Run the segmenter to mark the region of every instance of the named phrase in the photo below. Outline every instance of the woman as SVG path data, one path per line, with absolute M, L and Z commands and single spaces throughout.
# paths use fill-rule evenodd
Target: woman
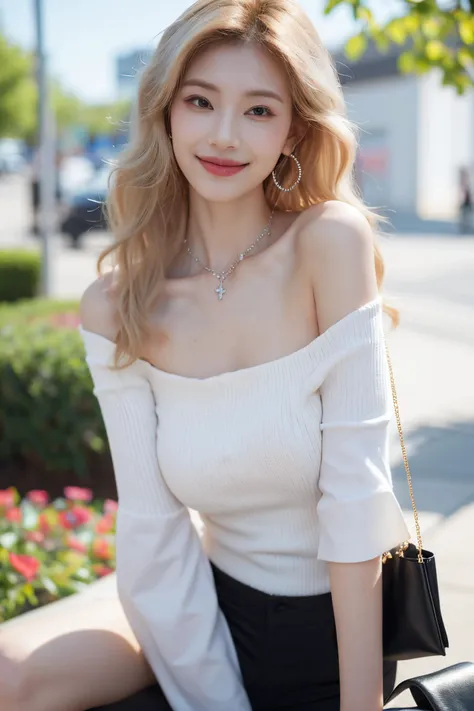
M 110 708 L 188 711 L 277 711 L 380 711 L 395 682 L 395 665 L 382 662 L 381 554 L 410 536 L 393 491 L 388 460 L 388 431 L 392 407 L 383 340 L 381 285 L 384 267 L 374 241 L 376 219 L 354 194 L 351 178 L 356 145 L 333 66 L 311 23 L 293 0 L 199 0 L 165 31 L 152 61 L 142 76 L 132 142 L 115 172 L 107 211 L 117 241 L 98 261 L 113 257 L 115 267 L 87 288 L 81 303 L 82 333 L 95 389 L 106 424 L 118 485 L 117 578 L 120 606 L 101 636 L 85 610 L 76 630 L 58 644 L 51 635 L 48 660 L 27 675 L 30 699 L 43 698 L 48 711 L 77 710 L 118 702 Z M 200 537 L 189 516 L 189 509 L 200 512 L 203 530 Z M 58 689 L 52 682 L 55 663 Z

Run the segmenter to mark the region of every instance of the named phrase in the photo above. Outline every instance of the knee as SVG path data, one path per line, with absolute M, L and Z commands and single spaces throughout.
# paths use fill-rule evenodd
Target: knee
M 20 654 L 10 646 L 3 643 L 0 638 L 0 709 L 3 711 L 26 711 L 35 707 L 28 704 L 28 698 L 29 694 L 26 676 L 26 665 Z
M 0 711 L 55 711 L 56 707 L 47 703 L 46 690 L 38 677 L 32 673 L 28 649 L 21 644 L 22 634 L 5 637 L 0 634 Z

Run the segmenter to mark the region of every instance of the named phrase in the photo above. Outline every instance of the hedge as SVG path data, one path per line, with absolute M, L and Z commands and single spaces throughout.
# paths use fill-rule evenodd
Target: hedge
M 62 323 L 60 317 L 73 317 L 70 321 L 73 328 L 78 324 L 79 320 L 78 312 L 79 308 L 79 304 L 77 300 L 67 300 L 51 299 L 45 298 L 26 299 L 20 300 L 13 304 L 0 304 L 0 326 L 20 324 L 27 325 L 33 322 L 42 320 L 44 322 L 63 327 L 67 324 Z
M 39 287 L 41 271 L 41 257 L 39 252 L 18 249 L 14 250 L 0 250 L 0 302 L 14 302 L 21 299 L 37 297 Z
M 90 455 L 105 455 L 108 451 L 106 435 L 99 407 L 92 390 L 92 381 L 86 364 L 83 344 L 77 329 L 77 302 L 38 299 L 0 308 L 0 458 L 3 462 L 15 460 L 27 462 L 41 472 L 69 472 L 76 475 L 82 481 L 90 482 Z

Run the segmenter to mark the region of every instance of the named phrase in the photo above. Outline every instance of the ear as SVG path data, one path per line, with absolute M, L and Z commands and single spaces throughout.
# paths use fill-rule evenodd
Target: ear
M 293 153 L 296 147 L 301 140 L 304 136 L 306 132 L 307 128 L 301 120 L 297 116 L 293 121 L 289 133 L 282 150 L 281 153 L 289 157 L 291 153 Z

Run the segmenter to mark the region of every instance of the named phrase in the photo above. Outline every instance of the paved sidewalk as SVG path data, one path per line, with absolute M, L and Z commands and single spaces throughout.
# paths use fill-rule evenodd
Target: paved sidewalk
M 415 500 L 420 513 L 420 523 L 424 548 L 435 552 L 440 588 L 441 605 L 450 643 L 447 657 L 427 658 L 399 663 L 397 682 L 407 677 L 432 671 L 462 661 L 474 661 L 474 285 L 474 239 L 414 237 L 395 237 L 382 245 L 387 267 L 387 297 L 401 312 L 401 325 L 397 330 L 389 332 L 388 341 L 392 357 L 402 422 L 405 431 L 408 457 L 412 475 Z M 408 487 L 396 430 L 392 442 L 393 473 L 396 491 L 416 539 Z M 413 705 L 411 694 L 406 692 L 390 706 Z

